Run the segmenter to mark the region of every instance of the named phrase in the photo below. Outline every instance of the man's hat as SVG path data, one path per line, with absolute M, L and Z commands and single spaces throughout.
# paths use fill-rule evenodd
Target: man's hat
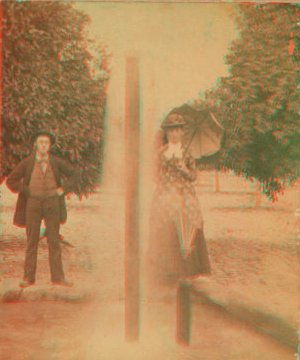
M 32 142 L 35 142 L 39 136 L 48 136 L 50 139 L 52 146 L 55 142 L 55 135 L 52 133 L 46 130 L 40 130 L 38 131 L 34 134 L 32 138 Z
M 181 115 L 177 114 L 169 114 L 162 123 L 161 127 L 164 129 L 172 127 L 176 127 L 185 125 L 186 123 L 184 119 Z

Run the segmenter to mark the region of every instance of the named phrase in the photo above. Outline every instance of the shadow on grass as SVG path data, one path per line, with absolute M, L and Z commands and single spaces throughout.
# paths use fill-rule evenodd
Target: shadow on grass
M 289 209 L 287 209 L 283 207 L 279 208 L 280 207 L 261 206 L 254 206 L 242 205 L 240 206 L 219 206 L 211 208 L 211 210 L 215 211 L 234 212 L 257 212 L 261 211 L 268 212 L 278 212 L 293 213 L 293 211 Z
M 11 234 L 2 234 L 1 236 L 0 247 L 0 251 L 2 252 L 9 251 L 9 252 L 18 250 L 23 251 L 26 246 L 26 237 L 25 232 L 24 230 L 24 235 L 14 236 Z
M 222 195 L 227 195 L 234 196 L 232 195 L 245 196 L 251 196 L 252 194 L 253 198 L 255 195 L 256 194 L 250 191 L 245 191 L 241 190 L 241 191 L 236 190 L 228 191 L 220 191 L 213 190 L 204 185 L 196 185 L 197 191 L 199 191 L 201 193 L 210 193 L 210 194 L 215 196 Z
M 98 210 L 102 207 L 99 205 L 84 203 L 75 203 L 77 204 L 72 203 L 68 203 L 67 206 L 68 210 L 73 209 L 77 211 L 88 212 L 95 212 L 93 211 Z
M 30 289 L 30 290 L 19 288 L 11 288 L 4 292 L 0 298 L 0 303 L 3 302 L 8 303 L 12 302 L 33 301 L 50 301 L 77 302 L 83 302 L 91 300 L 91 294 L 84 293 L 76 294 L 73 293 L 73 290 L 67 292 L 56 290 L 55 291 L 51 289 L 47 290 L 37 289 L 38 290 Z

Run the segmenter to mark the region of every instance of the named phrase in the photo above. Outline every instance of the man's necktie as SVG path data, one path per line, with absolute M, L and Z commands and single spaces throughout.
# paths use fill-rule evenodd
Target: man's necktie
M 45 159 L 39 159 L 37 160 L 38 162 L 41 166 L 44 174 L 45 174 L 49 161 L 48 158 L 43 158 Z

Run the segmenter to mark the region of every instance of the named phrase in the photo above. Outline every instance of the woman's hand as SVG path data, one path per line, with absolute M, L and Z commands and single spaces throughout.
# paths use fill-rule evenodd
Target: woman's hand
M 64 194 L 64 190 L 60 187 L 58 188 L 57 189 L 57 195 L 62 196 Z
M 176 165 L 178 169 L 184 172 L 185 173 L 189 174 L 190 169 L 188 168 L 184 159 L 180 159 Z
M 194 181 L 196 179 L 197 175 L 196 168 L 194 160 L 190 160 L 192 159 L 190 157 L 186 158 L 187 157 L 183 158 L 180 164 L 181 164 L 179 169 L 183 172 L 183 174 L 187 176 L 187 177 L 190 181 Z

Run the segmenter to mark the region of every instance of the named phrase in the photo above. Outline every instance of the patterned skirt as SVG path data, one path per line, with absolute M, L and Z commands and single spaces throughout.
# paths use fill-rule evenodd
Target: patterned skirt
M 150 223 L 150 234 L 147 255 L 147 272 L 151 281 L 157 283 L 172 283 L 177 281 L 180 276 L 196 276 L 202 274 L 210 274 L 210 266 L 205 238 L 204 239 L 203 225 L 200 207 L 197 197 L 189 193 L 181 194 L 172 191 L 156 192 L 153 198 Z

